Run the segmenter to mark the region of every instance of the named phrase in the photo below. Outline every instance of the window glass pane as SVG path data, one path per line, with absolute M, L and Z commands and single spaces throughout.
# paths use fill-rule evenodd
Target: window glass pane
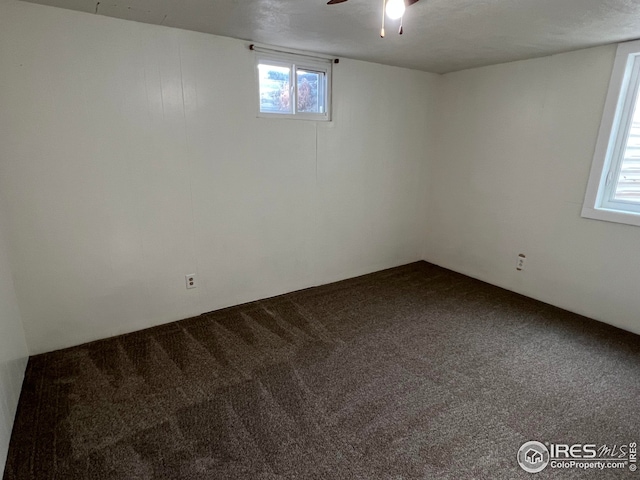
M 306 70 L 298 69 L 296 73 L 297 79 L 297 112 L 314 113 L 325 114 L 325 73 Z
M 260 106 L 260 112 L 267 113 L 293 114 L 290 94 L 290 86 L 291 68 L 283 66 L 262 63 L 258 64 L 259 74 Z
M 640 96 L 636 97 L 631 125 L 624 152 L 624 156 L 621 163 L 620 174 L 616 187 L 614 199 L 629 202 L 640 203 L 640 101 L 639 103 Z

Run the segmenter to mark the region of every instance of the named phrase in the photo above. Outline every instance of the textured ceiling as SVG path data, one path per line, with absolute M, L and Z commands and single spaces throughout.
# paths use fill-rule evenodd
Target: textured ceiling
M 33 2 L 147 23 L 164 25 L 258 42 L 440 73 L 534 57 L 632 39 L 640 38 L 640 0 L 423 0 L 406 10 L 404 36 L 397 35 L 397 22 L 388 22 L 386 39 L 379 38 L 382 0 L 353 0 L 328 7 L 325 0 L 99 0 L 37 0 Z

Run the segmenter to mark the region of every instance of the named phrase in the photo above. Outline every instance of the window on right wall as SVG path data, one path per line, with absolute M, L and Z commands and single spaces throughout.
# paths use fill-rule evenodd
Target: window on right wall
M 618 47 L 598 137 L 590 176 L 582 212 L 583 217 L 628 224 L 640 226 L 640 63 L 640 40 L 621 44 Z

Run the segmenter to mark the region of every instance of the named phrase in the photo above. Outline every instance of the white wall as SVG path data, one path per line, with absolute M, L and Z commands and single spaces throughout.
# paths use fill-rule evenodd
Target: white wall
M 4 469 L 12 428 L 18 402 L 27 361 L 27 348 L 23 331 L 9 263 L 9 258 L 5 240 L 5 220 L 2 209 L 0 207 L 0 477 Z
M 255 118 L 254 57 L 240 41 L 18 2 L 2 0 L 0 6 L 0 187 L 7 204 L 6 229 L 17 295 L 31 353 L 38 353 L 151 326 L 227 306 L 423 259 L 554 304 L 640 333 L 639 260 L 635 253 L 640 231 L 634 227 L 583 219 L 579 216 L 615 49 L 607 47 L 449 74 L 445 77 L 344 59 L 334 69 L 334 122 L 320 123 Z M 186 291 L 184 274 L 197 272 L 200 287 Z M 522 252 L 529 258 L 525 272 L 515 272 L 515 257 Z
M 5 193 L 15 281 L 30 352 L 38 353 L 156 325 L 220 308 L 421 259 L 424 225 L 422 211 L 425 201 L 438 75 L 347 60 L 334 67 L 334 122 L 324 123 L 256 118 L 254 56 L 241 41 L 23 3 L 0 4 L 0 188 Z M 198 274 L 199 288 L 186 291 L 184 274 Z
M 427 260 L 500 286 L 635 332 L 640 333 L 640 254 L 640 228 L 580 218 L 580 214 L 615 53 L 615 46 L 608 46 L 544 58 L 464 71 L 443 76 L 439 153 L 432 170 L 425 254 Z M 516 272 L 516 255 L 527 254 L 526 271 Z
M 7 241 L 7 223 L 4 209 L 5 205 L 0 187 L 0 477 L 4 471 L 12 429 L 28 358 L 28 352 L 15 290 Z M 0 164 L 4 163 L 5 157 L 3 150 L 0 146 Z M 7 0 L 0 0 L 0 17 L 3 10 Z M 2 122 L 2 113 L 0 113 L 0 122 Z M 0 50 L 3 48 L 0 43 Z

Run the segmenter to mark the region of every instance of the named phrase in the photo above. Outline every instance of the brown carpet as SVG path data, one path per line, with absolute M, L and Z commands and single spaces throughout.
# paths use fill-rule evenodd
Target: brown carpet
M 389 479 L 640 478 L 626 470 L 595 472 L 545 470 L 537 476 L 523 472 L 516 463 L 517 450 L 525 440 L 619 444 L 640 440 L 640 337 L 422 262 L 215 312 L 179 322 L 30 358 L 10 448 L 5 480 L 42 479 L 76 480 L 139 479 Z

